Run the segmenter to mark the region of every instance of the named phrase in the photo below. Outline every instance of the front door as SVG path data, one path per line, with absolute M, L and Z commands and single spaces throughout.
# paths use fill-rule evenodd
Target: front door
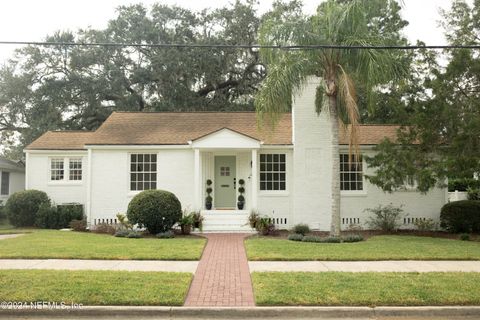
M 219 209 L 226 208 L 235 208 L 236 198 L 235 188 L 236 178 L 236 156 L 215 156 L 215 178 L 214 182 L 215 190 L 214 198 L 215 208 Z

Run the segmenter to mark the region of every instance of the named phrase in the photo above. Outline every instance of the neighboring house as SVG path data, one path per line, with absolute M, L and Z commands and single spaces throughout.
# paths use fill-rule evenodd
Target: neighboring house
M 15 162 L 0 156 L 0 200 L 1 204 L 4 204 L 10 195 L 14 193 L 25 189 L 25 165 L 21 162 Z
M 279 228 L 288 228 L 298 223 L 307 223 L 314 229 L 329 230 L 331 218 L 331 151 L 329 121 L 324 112 L 318 117 L 314 109 L 315 85 L 312 81 L 295 98 L 292 113 L 283 116 L 274 130 L 257 131 L 256 113 L 251 112 L 145 113 L 115 112 L 94 132 L 47 132 L 26 148 L 27 188 L 43 190 L 57 203 L 76 202 L 83 204 L 90 224 L 115 223 L 115 214 L 126 211 L 133 196 L 146 189 L 164 189 L 176 194 L 183 206 L 192 210 L 201 210 L 205 218 L 205 230 L 245 230 L 249 213 L 252 209 L 271 217 Z M 423 195 L 408 188 L 404 191 L 387 194 L 365 180 L 365 173 L 372 173 L 363 160 L 353 166 L 348 166 L 348 138 L 341 137 L 341 216 L 343 230 L 353 224 L 365 224 L 368 214 L 363 210 L 382 204 L 404 205 L 409 216 L 404 221 L 406 227 L 411 227 L 414 219 L 432 218 L 438 220 L 440 209 L 447 200 L 446 189 L 435 189 Z M 365 125 L 358 130 L 362 154 L 372 154 L 372 148 L 386 137 L 395 139 L 397 126 Z M 245 210 L 236 210 L 239 179 L 245 180 Z M 205 210 L 206 182 L 210 178 L 213 182 L 213 210 Z

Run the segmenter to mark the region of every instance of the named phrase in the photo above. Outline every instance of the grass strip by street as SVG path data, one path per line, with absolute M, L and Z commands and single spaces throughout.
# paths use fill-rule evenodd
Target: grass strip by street
M 199 260 L 206 242 L 204 238 L 194 237 L 180 237 L 172 239 L 143 238 L 141 239 L 119 238 L 109 235 L 84 232 L 79 232 L 48 230 L 37 230 L 17 238 L 0 240 L 0 258 L 11 259 L 103 259 L 126 260 Z
M 413 306 L 470 305 L 480 305 L 480 291 L 477 286 L 480 281 L 480 274 L 476 273 L 351 273 L 329 272 L 319 273 L 297 272 L 260 272 L 252 274 L 255 298 L 258 306 L 293 306 L 297 305 L 312 306 Z
M 357 261 L 380 260 L 480 260 L 480 242 L 454 240 L 450 239 L 414 236 L 385 235 L 372 237 L 365 241 L 354 243 L 310 243 L 260 237 L 254 237 L 247 239 L 245 243 L 249 260 L 256 261 L 305 261 L 309 260 Z
M 41 270 L 3 270 L 0 274 L 0 301 L 31 302 L 41 301 L 71 304 L 72 303 L 87 305 L 150 305 L 160 306 L 164 305 L 173 306 L 183 305 L 192 277 L 190 273 L 150 272 L 104 271 L 63 271 Z

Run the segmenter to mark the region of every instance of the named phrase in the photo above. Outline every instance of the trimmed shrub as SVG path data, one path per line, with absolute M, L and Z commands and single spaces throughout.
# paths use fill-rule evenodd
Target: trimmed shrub
M 327 238 L 322 238 L 323 241 L 321 242 L 326 243 L 341 243 L 341 238 L 337 237 L 325 237 Z
M 159 233 L 155 236 L 158 238 L 163 239 L 167 239 L 174 238 L 175 236 L 174 232 L 170 231 L 166 231 L 166 232 Z
M 318 236 L 304 236 L 302 240 L 304 242 L 315 242 L 319 243 L 323 242 L 323 238 Z
M 457 233 L 476 233 L 480 232 L 480 201 L 466 200 L 458 201 L 447 203 L 442 207 L 440 215 L 441 227 L 450 232 Z
M 347 235 L 342 238 L 342 241 L 345 243 L 350 243 L 359 242 L 364 240 L 364 237 L 361 235 Z
M 310 233 L 310 229 L 308 225 L 306 224 L 298 224 L 294 226 L 292 230 L 293 233 L 300 234 L 304 236 L 309 233 Z
M 402 206 L 397 207 L 392 204 L 384 206 L 380 205 L 374 208 L 368 208 L 363 211 L 369 212 L 373 215 L 367 219 L 367 224 L 371 229 L 376 230 L 380 230 L 388 232 L 394 231 L 398 229 L 400 225 L 400 221 L 403 216 L 405 216 Z
M 130 233 L 131 231 L 130 230 L 122 229 L 123 230 L 119 230 L 115 232 L 114 236 L 117 237 L 127 237 Z
M 29 227 L 34 225 L 36 221 L 37 213 L 41 205 L 44 204 L 50 205 L 50 200 L 48 196 L 45 192 L 37 190 L 25 190 L 12 194 L 7 201 L 5 207 L 10 224 L 16 227 Z
M 176 222 L 182 218 L 182 213 L 181 204 L 177 197 L 173 193 L 162 190 L 147 190 L 141 192 L 132 199 L 128 206 L 127 216 L 129 221 L 134 224 L 137 224 L 141 227 L 145 227 L 152 235 L 170 230 Z
M 60 229 L 69 227 L 71 220 L 82 220 L 84 215 L 83 214 L 83 206 L 80 204 L 64 204 L 56 206 L 50 206 L 50 204 L 42 204 L 39 209 L 36 219 L 35 225 L 40 228 L 53 229 Z
M 4 205 L 0 205 L 0 220 L 4 220 L 6 218 L 5 207 Z
M 83 232 L 87 231 L 87 221 L 86 217 L 84 217 L 80 220 L 72 220 L 69 225 L 74 231 Z
M 288 237 L 288 240 L 295 241 L 302 241 L 304 237 L 304 235 L 296 233 L 292 234 L 291 233 Z

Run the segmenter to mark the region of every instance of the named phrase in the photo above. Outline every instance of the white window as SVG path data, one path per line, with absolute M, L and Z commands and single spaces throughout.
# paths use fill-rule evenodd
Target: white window
M 80 158 L 70 158 L 69 161 L 69 180 L 75 181 L 79 181 L 82 180 L 82 159 Z
M 2 171 L 1 176 L 1 187 L 0 194 L 3 195 L 9 195 L 9 188 L 10 172 L 6 172 Z
M 51 159 L 51 165 L 50 176 L 52 181 L 57 181 L 64 180 L 65 175 L 64 174 L 64 160 L 63 158 L 59 158 L 57 159 Z
M 286 190 L 286 154 L 260 154 L 260 190 Z
M 50 159 L 50 181 L 81 181 L 83 172 L 82 167 L 82 158 L 74 157 L 66 157 L 62 158 L 54 158 Z
M 157 185 L 157 154 L 130 154 L 130 191 L 139 191 L 143 190 L 156 189 Z
M 348 154 L 340 154 L 340 189 L 343 191 L 363 191 L 363 167 L 362 156 L 360 155 L 357 157 L 353 155 L 349 156 Z

